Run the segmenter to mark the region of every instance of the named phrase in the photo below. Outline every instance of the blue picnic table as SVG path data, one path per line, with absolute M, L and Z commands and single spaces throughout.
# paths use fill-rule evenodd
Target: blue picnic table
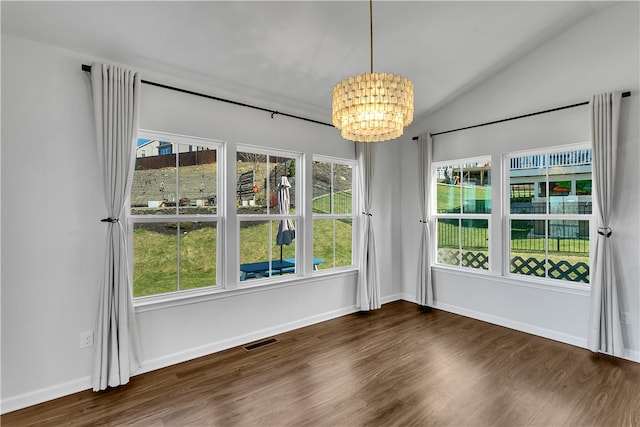
M 271 267 L 268 261 L 261 261 L 259 262 L 240 264 L 241 275 L 240 280 L 243 281 L 250 278 L 264 277 L 268 277 L 274 274 L 286 274 L 295 272 L 295 258 L 287 258 L 280 260 L 271 260 Z M 317 266 L 325 262 L 323 259 L 317 258 L 313 258 L 313 266 L 314 270 L 317 270 Z

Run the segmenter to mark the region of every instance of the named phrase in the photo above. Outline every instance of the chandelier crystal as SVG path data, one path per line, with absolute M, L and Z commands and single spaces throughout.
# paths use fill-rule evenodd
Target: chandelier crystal
M 375 142 L 391 140 L 400 137 L 403 133 L 405 127 L 412 123 L 414 112 L 414 87 L 412 82 L 405 77 L 389 73 L 373 73 L 373 33 L 372 0 L 370 0 L 370 17 L 371 35 L 370 39 L 371 67 L 371 72 L 350 77 L 338 83 L 334 88 L 332 94 L 332 122 L 335 127 L 340 130 L 343 138 L 357 142 Z

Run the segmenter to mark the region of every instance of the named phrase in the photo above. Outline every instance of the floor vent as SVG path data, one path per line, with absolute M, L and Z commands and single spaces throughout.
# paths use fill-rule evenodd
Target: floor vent
M 244 346 L 243 348 L 247 351 L 255 350 L 256 349 L 278 342 L 278 340 L 274 338 L 269 338 L 264 340 L 249 344 Z

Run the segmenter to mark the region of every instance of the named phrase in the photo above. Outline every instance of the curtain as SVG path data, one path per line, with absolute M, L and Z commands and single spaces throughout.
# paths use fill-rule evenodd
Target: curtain
M 372 182 L 374 174 L 374 164 L 373 145 L 369 143 L 355 143 L 360 181 L 361 220 L 361 226 L 359 256 L 359 265 L 360 269 L 358 277 L 357 296 L 357 305 L 362 312 L 380 308 L 380 287 L 373 226 L 371 209 L 373 194 Z
M 126 240 L 127 236 L 123 226 L 124 207 L 130 191 L 135 161 L 134 157 L 138 127 L 141 82 L 139 74 L 118 67 L 101 64 L 92 64 L 91 78 L 98 152 L 98 164 L 104 180 L 103 186 L 107 216 L 103 221 L 107 228 L 104 272 L 101 287 L 96 334 L 92 385 L 94 391 L 104 390 L 109 386 L 116 386 L 128 383 L 130 376 L 140 365 L 139 349 L 131 291 Z
M 431 239 L 430 222 L 431 218 L 430 211 L 430 192 L 432 152 L 432 136 L 428 133 L 424 133 L 418 136 L 418 198 L 420 206 L 421 220 L 420 243 L 418 251 L 418 267 L 417 290 L 416 296 L 418 303 L 422 306 L 433 306 L 433 290 L 431 276 L 430 247 Z
M 615 235 L 609 227 L 613 213 L 612 204 L 614 196 L 614 191 L 618 137 L 618 127 L 620 111 L 621 92 L 594 95 L 590 102 L 592 147 L 593 153 L 592 165 L 594 196 L 597 202 L 596 218 L 597 230 L 594 255 L 594 264 L 591 270 L 591 292 L 588 341 L 589 350 L 602 352 L 620 357 L 624 352 L 617 292 L 617 282 L 613 259 L 613 239 Z

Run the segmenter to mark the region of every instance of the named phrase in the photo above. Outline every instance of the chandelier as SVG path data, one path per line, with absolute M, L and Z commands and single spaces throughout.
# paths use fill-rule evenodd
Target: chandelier
M 332 122 L 335 127 L 340 130 L 343 138 L 349 140 L 357 142 L 375 142 L 391 140 L 401 136 L 405 127 L 413 122 L 414 106 L 414 87 L 412 82 L 406 78 L 395 74 L 373 72 L 373 19 L 372 0 L 370 0 L 370 73 L 353 76 L 341 81 L 334 87 L 332 95 Z

